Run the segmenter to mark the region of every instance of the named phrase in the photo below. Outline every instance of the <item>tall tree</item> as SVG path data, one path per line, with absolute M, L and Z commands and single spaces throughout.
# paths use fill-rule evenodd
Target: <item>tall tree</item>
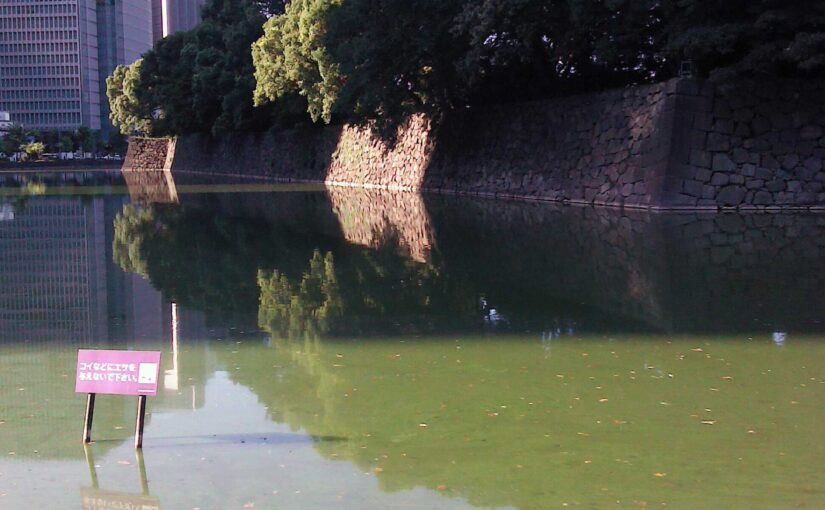
M 125 135 L 136 134 L 151 134 L 152 128 L 150 110 L 140 99 L 139 95 L 141 91 L 141 69 L 143 61 L 140 59 L 130 65 L 120 65 L 116 67 L 112 75 L 106 79 L 107 92 L 110 108 L 110 119 L 115 127 L 119 128 L 120 132 Z

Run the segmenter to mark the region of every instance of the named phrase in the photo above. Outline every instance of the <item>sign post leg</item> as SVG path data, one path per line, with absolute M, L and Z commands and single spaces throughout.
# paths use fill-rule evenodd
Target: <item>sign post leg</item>
M 146 395 L 138 395 L 136 423 L 135 432 L 135 448 L 138 449 L 142 448 L 143 432 L 145 419 L 146 401 Z
M 88 393 L 87 396 L 87 400 L 86 407 L 84 424 L 83 441 L 84 444 L 91 442 L 91 432 L 93 420 L 94 408 L 96 393 Z

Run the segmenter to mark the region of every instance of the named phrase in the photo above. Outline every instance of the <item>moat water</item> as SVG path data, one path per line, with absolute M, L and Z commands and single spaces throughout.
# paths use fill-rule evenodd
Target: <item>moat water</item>
M 0 187 L 0 508 L 166 508 L 170 509 L 749 508 L 825 508 L 825 479 L 820 464 L 825 455 L 825 215 L 658 214 L 414 194 L 282 185 L 209 185 L 113 178 L 6 179 Z M 162 364 L 159 396 L 150 398 L 142 455 L 133 449 L 135 398 L 99 396 L 91 445 L 81 444 L 85 396 L 74 393 L 76 350 L 82 348 L 161 350 Z

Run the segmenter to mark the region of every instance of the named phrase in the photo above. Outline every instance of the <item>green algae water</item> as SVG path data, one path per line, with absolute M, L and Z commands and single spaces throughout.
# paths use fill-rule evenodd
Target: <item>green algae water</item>
M 824 442 L 825 403 L 825 217 L 814 215 L 657 215 L 522 203 L 318 188 L 178 185 L 176 192 L 127 181 L 128 186 L 46 188 L 36 194 L 8 189 L 0 205 L 0 508 L 74 508 L 271 509 L 648 508 L 825 508 Z M 85 396 L 73 394 L 77 348 L 160 349 L 162 361 L 159 395 L 150 399 L 142 455 L 132 446 L 135 400 L 127 397 L 98 397 L 92 445 L 80 444 Z

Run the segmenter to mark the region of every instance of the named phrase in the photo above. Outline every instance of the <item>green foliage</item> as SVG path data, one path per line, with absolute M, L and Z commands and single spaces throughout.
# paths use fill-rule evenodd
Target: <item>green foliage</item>
M 31 140 L 31 132 L 25 130 L 23 126 L 19 124 L 13 124 L 8 130 L 6 134 L 2 139 L 5 147 L 3 152 L 12 153 L 22 150 L 19 148 Z
M 45 152 L 45 145 L 41 142 L 31 142 L 23 144 L 19 147 L 20 151 L 24 152 L 26 159 L 31 161 L 35 161 L 39 160 L 41 155 Z
M 254 92 L 254 100 L 256 106 L 297 93 L 307 98 L 308 110 L 314 122 L 322 119 L 329 124 L 333 114 L 342 80 L 338 66 L 331 60 L 324 43 L 324 38 L 328 13 L 341 4 L 341 0 L 294 0 L 287 5 L 284 14 L 272 17 L 265 23 L 263 36 L 252 45 L 252 54 L 255 71 L 256 86 Z
M 151 110 L 141 101 L 139 95 L 141 91 L 141 68 L 143 60 L 139 59 L 130 65 L 120 65 L 115 68 L 112 75 L 106 79 L 107 93 L 110 109 L 109 117 L 115 127 L 119 128 L 120 132 L 125 135 L 138 134 L 152 135 Z
M 818 0 L 796 0 L 791 2 L 783 0 L 729 0 L 722 2 L 707 0 L 670 0 L 663 2 L 668 38 L 665 51 L 673 60 L 692 59 L 702 74 L 789 75 L 795 74 L 808 75 L 825 73 L 825 3 Z
M 349 120 L 359 121 L 376 120 L 379 124 L 396 123 L 410 113 L 419 112 L 435 113 L 465 105 L 466 84 L 458 74 L 455 64 L 466 50 L 468 39 L 465 34 L 453 31 L 454 21 L 465 1 L 423 0 L 417 3 L 400 0 L 348 0 L 338 9 L 331 12 L 326 40 L 330 52 L 346 77 L 340 95 L 340 108 L 348 114 Z
M 225 133 L 229 131 L 260 130 L 269 127 L 274 109 L 270 107 L 255 109 L 252 104 L 252 92 L 255 85 L 250 45 L 263 34 L 262 24 L 266 21 L 265 13 L 282 12 L 283 6 L 279 1 L 233 0 L 211 0 L 204 5 L 202 23 L 190 31 L 176 33 L 159 41 L 154 48 L 145 54 L 140 75 L 141 85 L 140 101 L 146 111 L 157 112 L 157 117 L 153 122 L 154 133 L 162 135 L 173 135 L 197 132 Z

